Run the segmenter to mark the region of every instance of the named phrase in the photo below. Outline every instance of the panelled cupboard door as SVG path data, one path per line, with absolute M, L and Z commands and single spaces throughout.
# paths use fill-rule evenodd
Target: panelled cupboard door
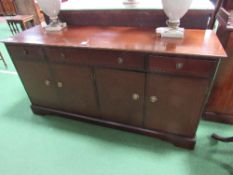
M 188 136 L 193 136 L 199 120 L 201 114 L 201 110 L 208 85 L 208 80 L 195 78 L 191 79 L 191 78 L 180 77 L 161 75 L 151 74 L 147 74 L 147 86 L 146 109 L 146 114 L 145 118 L 144 127 L 154 130 L 153 129 L 171 133 L 183 135 Z
M 97 98 L 97 96 L 94 84 L 91 68 L 60 64 L 55 64 L 51 65 L 58 92 L 58 94 L 62 103 L 62 109 L 68 112 L 72 112 L 85 115 L 91 116 L 95 116 L 95 117 L 99 116 Z
M 100 101 L 101 113 L 102 117 L 106 120 L 137 126 L 142 126 L 143 118 L 143 110 L 144 94 L 145 74 L 141 73 L 124 71 L 117 70 L 103 69 L 97 68 L 95 74 L 96 72 L 96 79 L 99 97 Z
M 61 106 L 57 97 L 56 90 L 55 88 L 53 79 L 50 74 L 48 65 L 47 64 L 42 62 L 26 61 L 15 59 L 14 61 L 14 65 L 15 65 L 21 79 L 32 103 L 32 104 L 47 107 L 54 108 L 58 108 Z

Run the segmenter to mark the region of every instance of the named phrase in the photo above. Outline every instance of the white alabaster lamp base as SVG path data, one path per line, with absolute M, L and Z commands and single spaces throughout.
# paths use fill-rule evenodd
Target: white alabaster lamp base
M 168 19 L 166 22 L 166 23 L 168 27 L 163 28 L 157 28 L 155 32 L 161 35 L 161 37 L 176 38 L 184 38 L 184 28 L 180 28 L 180 20 L 185 14 L 188 10 L 192 2 L 192 0 L 162 0 L 163 9 Z
M 137 6 L 139 2 L 136 0 L 126 0 L 122 3 L 127 7 L 136 7 Z
M 176 29 L 168 27 L 158 27 L 160 28 L 156 28 L 156 33 L 158 34 L 163 38 L 184 38 L 184 28 L 176 28 Z
M 61 31 L 68 26 L 67 25 L 66 23 L 60 23 L 62 22 L 58 23 L 55 25 L 50 24 L 46 26 L 45 25 L 45 30 L 49 32 L 56 32 Z

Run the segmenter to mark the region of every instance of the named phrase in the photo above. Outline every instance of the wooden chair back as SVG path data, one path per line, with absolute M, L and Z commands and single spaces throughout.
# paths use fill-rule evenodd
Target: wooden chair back
M 7 20 L 8 25 L 12 34 L 15 35 L 19 33 L 23 30 L 25 30 L 23 26 L 20 21 L 16 20 Z
M 6 61 L 5 61 L 3 56 L 0 50 L 0 60 L 4 62 L 3 63 L 5 67 L 6 69 L 7 67 Z

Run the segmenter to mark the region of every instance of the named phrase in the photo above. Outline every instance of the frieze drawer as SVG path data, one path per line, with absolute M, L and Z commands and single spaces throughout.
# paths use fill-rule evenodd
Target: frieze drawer
M 16 45 L 9 45 L 8 48 L 10 54 L 12 58 L 16 59 L 31 60 L 45 60 L 45 58 L 41 47 L 36 46 L 32 46 Z
M 127 52 L 116 51 L 100 50 L 79 49 L 67 48 L 62 48 L 60 49 L 56 47 L 54 47 L 49 48 L 45 48 L 45 52 L 47 56 L 49 61 L 54 62 L 66 63 L 71 64 L 89 65 L 92 66 L 100 66 L 117 68 L 130 69 L 140 69 L 140 70 L 144 69 L 144 54 L 133 53 Z
M 186 58 L 179 58 L 173 57 L 175 58 L 170 57 L 156 56 L 152 56 L 152 54 L 149 58 L 149 67 L 148 65 L 149 71 L 160 72 L 170 73 L 174 74 L 187 75 L 202 77 L 206 78 L 211 76 L 213 73 L 216 67 L 216 63 L 215 61 L 203 60 L 194 59 Z

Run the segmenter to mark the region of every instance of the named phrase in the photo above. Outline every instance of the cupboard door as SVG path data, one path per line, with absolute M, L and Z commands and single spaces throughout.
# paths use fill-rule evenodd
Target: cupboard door
M 158 130 L 181 135 L 192 136 L 194 135 L 201 113 L 202 106 L 204 101 L 205 93 L 207 92 L 208 84 L 208 80 L 205 79 L 189 78 L 171 76 L 148 74 L 147 77 L 147 84 L 146 111 L 146 115 L 144 125 L 146 128 Z
M 101 109 L 102 117 L 107 120 L 136 126 L 142 126 L 143 118 L 143 110 L 144 92 L 145 74 L 141 73 L 116 70 L 104 69 L 96 68 L 96 78 L 99 95 Z
M 13 60 L 22 82 L 25 88 L 32 103 L 32 104 L 37 105 L 54 108 L 56 108 L 60 107 L 60 103 L 59 102 L 56 94 L 53 80 L 49 72 L 49 68 L 47 64 L 42 62 L 23 61 L 21 60 L 17 59 Z
M 52 67 L 58 91 L 58 93 L 62 103 L 62 109 L 69 112 L 74 112 L 80 114 L 92 116 L 97 116 L 99 115 L 98 108 L 97 97 L 93 79 L 92 76 L 92 72 L 91 68 L 66 65 L 58 64 L 53 64 Z

